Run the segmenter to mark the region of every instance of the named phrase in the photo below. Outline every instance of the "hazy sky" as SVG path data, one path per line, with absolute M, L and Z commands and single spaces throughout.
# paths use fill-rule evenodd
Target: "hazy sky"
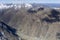
M 0 0 L 0 3 L 60 3 L 60 0 Z

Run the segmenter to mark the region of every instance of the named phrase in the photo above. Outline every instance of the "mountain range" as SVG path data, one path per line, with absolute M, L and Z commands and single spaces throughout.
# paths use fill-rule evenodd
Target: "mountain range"
M 53 9 L 56 8 L 56 5 L 55 4 L 51 6 L 51 7 L 48 5 L 47 4 L 36 4 L 34 3 L 34 4 L 0 4 L 0 38 L 1 40 L 60 40 L 60 9 Z M 54 6 L 53 8 L 52 6 Z M 57 8 L 59 8 L 59 6 Z M 59 4 L 58 5 L 59 5 Z M 55 6 L 54 5 L 55 5 Z
M 34 7 L 32 8 L 37 7 L 45 7 L 54 8 L 52 9 L 60 8 L 60 4 L 48 3 L 38 3 L 28 4 L 30 3 L 22 4 L 11 4 L 13 3 L 9 4 L 2 4 L 2 2 L 0 5 L 0 9 L 4 9 L 8 8 L 15 7 L 15 9 L 23 7 L 27 8 L 31 8 Z

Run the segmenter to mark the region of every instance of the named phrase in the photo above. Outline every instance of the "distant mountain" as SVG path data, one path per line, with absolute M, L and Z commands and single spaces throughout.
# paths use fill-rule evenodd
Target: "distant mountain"
M 55 4 L 57 3 L 53 4 L 55 3 L 34 3 L 32 4 L 34 7 L 38 6 L 42 6 L 48 8 L 46 7 L 53 8 L 60 8 L 60 4 Z
M 60 8 L 60 4 L 56 4 L 50 3 L 38 3 L 28 4 L 30 3 L 22 4 L 14 4 L 10 3 L 12 4 L 0 4 L 0 9 L 3 9 L 12 8 L 12 7 L 16 9 L 23 8 L 28 8 L 26 9 L 32 8 L 43 7 L 47 8 L 51 8 L 55 9 Z
M 44 4 L 44 5 L 54 8 L 55 7 L 56 8 L 60 8 L 60 4 L 54 3 L 56 4 L 52 3 L 46 3 L 48 4 Z
M 21 8 L 21 5 L 11 4 L 0 4 L 0 9 L 5 9 L 14 7 L 16 9 L 17 8 Z
M 31 8 L 33 6 L 30 4 L 0 4 L 0 9 L 3 9 L 12 8 L 12 7 L 16 9 L 23 8 L 21 7 L 27 8 Z

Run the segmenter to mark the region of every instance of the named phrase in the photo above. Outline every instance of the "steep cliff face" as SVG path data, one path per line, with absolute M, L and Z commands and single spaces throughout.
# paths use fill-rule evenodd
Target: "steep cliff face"
M 8 9 L 8 10 L 4 12 L 0 19 L 2 19 L 0 20 L 7 24 L 13 28 L 15 28 L 17 30 L 17 34 L 23 39 L 21 40 L 25 39 L 23 40 L 53 40 L 60 39 L 58 37 L 60 36 L 56 36 L 60 33 L 60 26 L 59 28 L 60 24 L 60 12 L 56 10 L 47 8 L 45 8 L 42 10 L 37 11 L 33 13 L 27 11 L 27 9 L 23 8 L 22 8 L 18 10 L 10 9 Z M 14 40 L 15 40 L 15 39 L 14 38 Z
M 16 33 L 16 29 L 13 28 L 4 23 L 5 22 L 0 21 L 0 40 L 19 40 L 19 38 L 17 34 Z

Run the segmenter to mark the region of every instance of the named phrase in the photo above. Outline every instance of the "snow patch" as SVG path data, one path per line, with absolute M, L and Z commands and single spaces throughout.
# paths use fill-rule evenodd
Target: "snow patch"
M 25 7 L 30 8 L 33 6 L 30 4 L 25 4 Z

